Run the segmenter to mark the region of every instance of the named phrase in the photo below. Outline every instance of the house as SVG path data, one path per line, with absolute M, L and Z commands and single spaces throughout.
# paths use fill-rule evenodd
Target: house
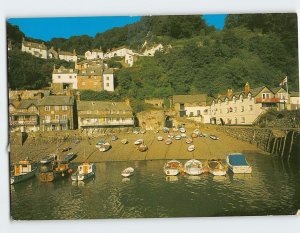
M 143 53 L 144 56 L 154 56 L 157 50 L 158 51 L 163 51 L 163 45 L 161 44 L 157 44 L 149 48 L 144 47 L 146 48 L 145 49 Z
M 96 66 L 91 66 L 84 69 L 78 71 L 77 80 L 77 89 L 80 90 L 89 90 L 100 91 L 104 90 L 103 87 L 103 71 L 102 67 Z
M 300 101 L 299 92 L 291 92 L 289 95 L 289 100 L 290 100 L 288 105 L 288 109 L 291 110 L 296 110 L 300 109 Z
M 134 54 L 134 52 L 133 51 L 129 49 L 124 46 L 121 47 L 113 49 L 112 50 L 105 53 L 104 58 L 108 58 L 117 57 L 125 57 L 126 54 Z
M 98 67 L 103 69 L 104 65 L 103 60 L 98 58 L 90 60 L 85 60 L 78 62 L 75 63 L 75 68 L 80 71 L 81 70 L 91 67 Z
M 104 70 L 103 75 L 103 90 L 111 92 L 115 91 L 114 90 L 114 70 L 110 68 L 111 69 L 108 69 Z
M 125 54 L 125 63 L 128 64 L 129 67 L 132 67 L 134 62 L 134 55 L 130 54 L 126 53 L 128 54 Z
M 58 57 L 60 60 L 64 60 L 70 62 L 77 62 L 77 57 L 76 52 L 74 49 L 73 52 L 63 51 L 62 52 L 59 48 L 58 50 Z
M 77 101 L 78 121 L 78 125 L 79 129 L 83 129 L 87 130 L 92 129 L 105 128 L 110 127 L 108 128 L 116 127 L 120 128 L 127 127 L 131 127 L 134 125 L 134 121 L 132 109 L 127 102 L 121 102 L 99 101 Z
M 227 95 L 220 96 L 212 101 L 211 108 L 211 122 L 215 124 L 238 125 L 252 125 L 260 115 L 270 108 L 277 108 L 278 104 L 280 103 L 280 99 L 275 97 L 275 95 L 272 90 L 265 86 L 262 86 L 257 88 L 251 89 L 249 83 L 246 83 L 245 87 L 243 91 L 234 93 L 232 89 L 228 89 Z
M 85 59 L 89 60 L 98 59 L 103 59 L 104 57 L 103 50 L 102 52 L 101 48 L 99 49 L 92 49 L 90 52 L 89 50 L 85 52 Z
M 282 110 L 287 109 L 289 101 L 289 95 L 285 89 L 281 87 L 274 87 L 276 88 L 271 88 L 271 90 L 274 94 L 276 96 L 274 97 L 279 99 L 279 102 L 277 108 L 278 106 L 278 110 Z
M 57 69 L 54 64 L 54 66 L 52 74 L 52 87 L 55 93 L 63 92 L 63 90 L 68 89 L 77 89 L 77 76 L 78 70 L 72 68 L 70 69 L 63 66 L 61 66 Z
M 51 47 L 48 51 L 48 58 L 51 59 L 58 59 L 59 58 L 58 55 L 58 51 L 57 53 L 54 49 L 54 47 Z
M 47 48 L 44 42 L 40 43 L 25 41 L 25 39 L 23 38 L 21 51 L 24 52 L 32 54 L 32 55 L 40 58 L 47 59 Z
M 56 96 L 48 96 L 43 98 L 38 104 L 39 113 L 40 121 L 40 130 L 45 131 L 49 131 L 70 130 L 74 129 L 74 96 Z
M 181 117 L 185 117 L 202 123 L 210 123 L 210 104 L 211 98 L 206 95 L 208 94 L 200 94 L 196 95 L 174 95 L 172 99 L 172 106 L 175 111 L 177 116 Z
M 41 99 L 46 96 L 49 96 L 50 94 L 50 90 L 9 90 L 9 98 L 10 100 L 31 99 Z

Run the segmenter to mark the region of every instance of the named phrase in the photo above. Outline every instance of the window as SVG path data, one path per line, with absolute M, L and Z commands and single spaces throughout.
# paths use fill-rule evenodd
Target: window
M 109 87 L 109 83 L 106 83 L 106 87 Z
M 62 115 L 62 120 L 67 120 L 67 115 Z
M 253 105 L 249 105 L 249 111 L 253 111 Z
M 55 115 L 55 120 L 59 120 L 59 115 Z
M 49 122 L 51 118 L 50 115 L 45 115 L 45 118 L 46 122 Z
M 45 111 L 50 111 L 50 106 L 45 106 Z
M 55 111 L 59 111 L 59 106 L 56 106 L 54 107 Z
M 244 106 L 241 106 L 241 112 L 244 112 Z
M 60 77 L 62 76 L 58 75 L 58 79 L 62 78 Z
M 245 117 L 241 117 L 241 123 L 245 123 Z
M 106 80 L 109 81 L 109 76 L 108 77 L 107 75 Z
M 270 97 L 270 93 L 262 93 L 262 98 L 265 99 L 269 99 Z
M 72 76 L 69 76 L 69 79 L 72 79 Z
M 62 110 L 64 111 L 68 110 L 68 106 L 62 106 Z

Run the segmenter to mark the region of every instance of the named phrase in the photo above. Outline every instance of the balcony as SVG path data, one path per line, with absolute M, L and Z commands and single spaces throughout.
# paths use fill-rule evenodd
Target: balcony
M 256 103 L 279 103 L 280 102 L 280 98 L 256 98 Z
M 127 120 L 123 121 L 117 121 L 103 122 L 97 121 L 99 122 L 94 122 L 82 121 L 81 123 L 81 127 L 91 127 L 95 126 L 93 127 L 108 126 L 123 126 L 134 125 L 134 120 Z
M 10 124 L 10 126 L 26 126 L 37 125 L 37 120 L 13 120 L 9 122 Z
M 63 125 L 68 124 L 68 120 L 60 120 L 53 119 L 49 120 L 45 120 L 42 122 L 46 125 L 50 125 L 48 124 L 52 125 L 50 124 Z

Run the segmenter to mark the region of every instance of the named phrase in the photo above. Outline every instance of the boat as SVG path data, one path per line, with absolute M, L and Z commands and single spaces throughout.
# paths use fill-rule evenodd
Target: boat
M 227 166 L 223 164 L 221 160 L 217 160 L 213 159 L 212 160 L 208 160 L 207 164 L 209 172 L 210 173 L 214 175 L 215 176 L 225 176 L 227 172 L 228 168 Z
M 209 137 L 214 140 L 219 140 L 219 137 L 218 137 L 214 135 L 210 135 Z
M 186 141 L 187 144 L 191 144 L 193 141 L 193 139 L 191 138 L 187 138 Z
M 100 139 L 96 144 L 96 148 L 100 148 L 105 142 L 105 139 Z
M 194 151 L 195 149 L 195 145 L 190 145 L 187 150 L 190 152 Z
M 134 168 L 130 167 L 126 168 L 126 169 L 122 171 L 121 175 L 124 177 L 128 177 L 133 175 L 134 173 Z
M 50 154 L 44 157 L 40 160 L 40 163 L 45 164 L 52 162 L 57 159 L 57 156 L 54 154 Z
M 165 127 L 162 128 L 164 129 L 162 129 L 164 133 L 169 133 L 169 128 Z
M 100 152 L 104 152 L 108 151 L 111 147 L 111 145 L 107 142 L 105 143 L 101 145 L 100 144 L 99 150 Z
M 186 129 L 184 127 L 180 127 L 182 128 L 179 128 L 179 130 L 181 133 L 185 133 L 186 131 Z
M 143 129 L 141 130 L 140 131 L 141 134 L 145 134 L 147 132 Z
M 203 173 L 203 166 L 201 162 L 198 160 L 192 159 L 188 161 L 187 161 L 184 166 L 185 173 L 187 173 L 189 175 L 199 175 Z
M 193 129 L 193 134 L 199 135 L 201 133 L 199 129 L 195 129 L 194 131 Z
M 119 138 L 115 135 L 112 136 L 112 141 L 115 141 Z
M 186 138 L 187 137 L 185 133 L 183 133 L 179 136 L 181 136 L 181 138 Z
M 174 127 L 173 126 L 173 130 L 172 128 L 173 132 L 177 132 L 178 130 L 178 128 Z
M 181 135 L 176 135 L 175 138 L 177 140 L 181 140 Z
M 227 156 L 226 161 L 230 170 L 234 173 L 250 173 L 252 172 L 252 168 L 247 161 L 245 155 L 241 153 L 232 153 Z
M 165 140 L 165 144 L 168 145 L 172 144 L 172 140 L 169 138 Z
M 182 164 L 178 161 L 176 160 L 172 160 L 166 163 L 165 164 L 163 168 L 164 169 L 164 173 L 168 176 L 175 176 L 179 174 L 182 168 Z
M 207 137 L 205 138 L 209 137 L 209 135 L 205 133 L 204 134 L 203 132 L 202 137 Z
M 71 147 L 65 147 L 60 151 L 62 152 L 66 152 L 72 149 Z
M 67 177 L 71 174 L 72 170 L 69 166 L 69 163 L 67 162 L 62 161 L 58 162 L 56 161 L 54 161 L 50 164 L 45 164 L 40 167 L 40 170 L 38 176 L 40 181 L 43 182 L 51 182 L 58 179 Z
M 141 152 L 144 152 L 148 150 L 148 148 L 145 144 L 141 144 L 138 146 L 138 150 Z
M 85 180 L 89 178 L 94 176 L 95 175 L 96 167 L 94 163 L 92 163 L 84 162 L 83 164 L 79 165 L 77 171 L 71 175 L 71 179 L 74 181 L 80 181 Z
M 69 162 L 76 158 L 77 154 L 73 152 L 71 152 L 66 155 L 64 157 L 62 161 L 67 162 Z
M 158 136 L 157 139 L 159 141 L 163 141 L 163 137 L 162 136 Z
M 174 136 L 171 132 L 169 135 L 168 133 L 168 138 L 174 138 Z
M 137 130 L 133 130 L 133 134 L 139 134 L 139 131 Z
M 143 143 L 143 139 L 139 139 L 134 142 L 135 145 L 139 145 Z
M 35 175 L 37 171 L 37 164 L 33 161 L 26 158 L 27 159 L 22 160 L 15 164 L 14 165 L 13 175 L 12 175 L 10 179 L 10 183 L 11 185 L 14 184 L 27 180 L 35 176 Z
M 128 140 L 126 139 L 122 139 L 121 142 L 123 144 L 127 144 L 128 142 Z
M 198 136 L 198 134 L 194 133 L 192 133 L 191 136 L 193 138 L 197 138 Z

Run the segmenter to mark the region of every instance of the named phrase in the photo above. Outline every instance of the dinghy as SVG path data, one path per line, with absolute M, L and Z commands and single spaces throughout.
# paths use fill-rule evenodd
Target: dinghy
M 64 157 L 62 161 L 65 162 L 69 162 L 76 158 L 77 154 L 73 152 L 71 152 L 66 155 Z
M 157 139 L 159 141 L 163 141 L 163 137 L 162 136 L 158 136 Z
M 187 173 L 189 175 L 199 175 L 203 173 L 203 166 L 201 162 L 197 160 L 193 159 L 188 161 L 187 161 L 184 166 L 185 173 Z
M 168 138 L 168 139 L 165 140 L 165 144 L 168 145 L 172 144 L 172 140 Z
M 138 150 L 141 152 L 144 152 L 148 150 L 148 148 L 145 144 L 141 144 L 138 146 Z
M 247 161 L 245 155 L 241 153 L 232 153 L 227 156 L 226 161 L 230 170 L 234 173 L 250 173 L 252 172 L 252 168 Z
M 209 137 L 214 140 L 219 140 L 219 137 L 218 137 L 214 135 L 210 135 Z
M 194 145 L 190 145 L 187 150 L 190 152 L 194 151 L 195 150 L 195 146 Z
M 192 133 L 191 136 L 193 138 L 197 138 L 198 136 L 198 134 Z
M 209 168 L 209 173 L 213 174 L 215 176 L 225 176 L 227 172 L 228 169 L 226 165 L 223 164 L 221 160 L 216 160 L 212 159 L 214 160 L 210 160 L 207 162 L 208 170 Z
M 45 164 L 52 162 L 57 159 L 57 156 L 54 154 L 50 154 L 44 157 L 40 160 L 40 163 Z
M 100 139 L 96 144 L 96 148 L 100 148 L 105 142 L 105 139 Z
M 191 138 L 187 138 L 186 141 L 187 144 L 191 144 L 193 141 L 193 139 Z
M 164 168 L 164 173 L 168 176 L 175 176 L 179 174 L 182 168 L 182 164 L 178 161 L 176 160 L 172 160 L 166 163 L 165 164 L 163 170 Z
M 186 131 L 186 129 L 182 127 L 180 129 L 179 127 L 179 131 L 182 133 L 185 133 Z
M 89 178 L 94 176 L 95 174 L 96 168 L 95 164 L 86 162 L 81 165 L 79 165 L 77 171 L 73 174 L 71 175 L 71 179 L 74 181 L 80 181 L 85 180 Z
M 176 135 L 175 138 L 177 140 L 181 140 L 181 135 Z
M 112 136 L 112 141 L 115 141 L 119 138 L 115 135 Z
M 122 139 L 121 142 L 123 144 L 127 144 L 128 142 L 128 140 L 126 139 Z
M 126 169 L 122 171 L 121 175 L 124 177 L 128 177 L 133 175 L 134 173 L 134 168 L 130 167 L 126 168 Z
M 181 136 L 181 138 L 186 138 L 187 137 L 185 133 L 183 133 L 179 136 Z
M 35 176 L 35 175 L 37 171 L 37 164 L 34 162 L 28 159 L 24 159 L 26 160 L 22 160 L 15 164 L 14 165 L 14 169 L 13 174 L 10 179 L 10 183 L 11 185 L 14 184 L 27 180 Z
M 139 139 L 134 142 L 135 145 L 139 145 L 143 143 L 143 139 Z
M 99 147 L 99 151 L 101 152 L 105 152 L 109 150 L 111 147 L 111 145 L 107 142 L 105 143 Z
M 143 129 L 141 130 L 140 131 L 141 134 L 145 134 L 147 132 Z

